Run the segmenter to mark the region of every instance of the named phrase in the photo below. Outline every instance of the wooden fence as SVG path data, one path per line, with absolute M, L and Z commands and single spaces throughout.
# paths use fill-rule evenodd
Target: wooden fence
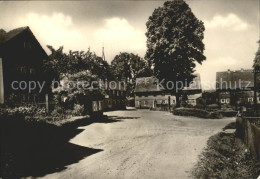
M 258 117 L 237 117 L 236 120 L 236 130 L 237 134 L 244 142 L 248 147 L 252 154 L 252 155 L 258 159 L 260 159 L 260 118 Z

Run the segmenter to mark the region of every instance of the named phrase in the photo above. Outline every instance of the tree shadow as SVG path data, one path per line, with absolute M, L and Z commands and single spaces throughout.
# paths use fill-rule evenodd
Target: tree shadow
M 87 118 L 78 120 L 74 122 L 60 126 L 58 126 L 44 122 L 27 122 L 23 119 L 11 119 L 7 118 L 1 121 L 1 153 L 0 157 L 1 165 L 0 175 L 4 178 L 19 178 L 32 176 L 33 177 L 40 177 L 52 173 L 64 170 L 68 165 L 79 162 L 80 160 L 104 150 L 90 148 L 73 144 L 68 141 L 83 131 L 85 129 L 78 129 L 79 126 L 85 126 L 94 123 L 105 123 L 120 122 L 120 119 L 113 119 L 105 115 L 104 117 L 91 119 Z
M 115 120 L 120 120 L 121 121 L 125 119 L 138 119 L 141 117 L 129 117 L 115 116 L 109 116 L 110 119 Z

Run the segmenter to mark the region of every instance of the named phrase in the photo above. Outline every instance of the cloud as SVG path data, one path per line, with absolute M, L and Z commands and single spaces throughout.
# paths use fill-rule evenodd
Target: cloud
M 32 30 L 36 37 L 40 41 L 45 45 L 53 45 L 54 47 L 58 47 L 63 45 L 68 48 L 75 47 L 73 48 L 78 47 L 78 43 L 80 42 L 83 37 L 81 32 L 76 29 L 74 25 L 71 17 L 63 14 L 64 13 L 54 13 L 51 15 L 42 15 L 35 13 L 28 13 L 22 18 L 20 18 L 18 22 L 19 26 L 29 26 Z
M 230 13 L 226 16 L 216 15 L 209 21 L 205 21 L 205 24 L 206 28 L 212 29 L 215 28 L 222 28 L 233 31 L 240 31 L 247 30 L 249 26 L 246 22 L 241 19 L 236 15 L 232 13 Z
M 129 50 L 137 51 L 145 49 L 146 39 L 144 32 L 140 30 L 133 27 L 126 19 L 122 18 L 114 17 L 115 18 L 105 19 L 104 22 L 104 26 L 97 30 L 95 34 L 95 37 L 97 41 L 102 41 L 106 44 L 110 44 L 110 48 L 118 48 L 117 51 L 124 50 L 126 51 Z

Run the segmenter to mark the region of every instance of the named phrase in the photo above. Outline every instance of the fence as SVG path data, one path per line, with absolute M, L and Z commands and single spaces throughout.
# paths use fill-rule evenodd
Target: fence
M 258 117 L 237 117 L 236 120 L 236 128 L 237 134 L 244 142 L 248 147 L 252 154 L 252 155 L 258 159 L 260 159 L 260 118 Z

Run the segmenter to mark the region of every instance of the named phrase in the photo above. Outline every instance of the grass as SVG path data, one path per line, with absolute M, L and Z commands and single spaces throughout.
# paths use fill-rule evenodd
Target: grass
M 244 178 L 248 179 L 257 178 L 260 174 L 260 163 L 252 157 L 249 151 L 245 146 L 242 141 L 233 134 L 229 134 L 221 132 L 209 138 L 207 146 L 202 153 L 199 158 L 198 162 L 195 166 L 192 174 L 194 178 L 202 179 L 215 178 L 227 179 L 238 178 Z M 233 128 L 233 124 L 229 124 L 226 128 Z

